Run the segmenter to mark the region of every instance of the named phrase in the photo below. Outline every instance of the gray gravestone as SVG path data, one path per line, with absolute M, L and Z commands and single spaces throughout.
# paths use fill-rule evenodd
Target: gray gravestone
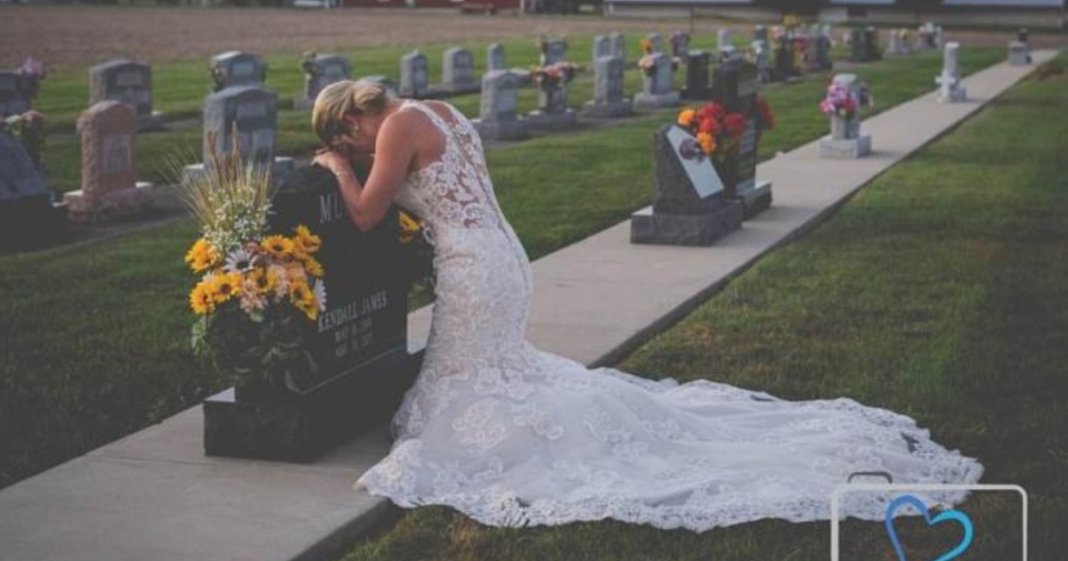
M 112 100 L 133 106 L 136 111 L 138 130 L 143 131 L 163 128 L 162 114 L 153 110 L 153 102 L 151 69 L 148 64 L 142 64 L 123 59 L 118 59 L 91 67 L 89 71 L 90 81 L 90 91 L 89 102 L 91 106 L 103 101 Z
M 477 92 L 480 86 L 475 76 L 474 57 L 470 51 L 456 46 L 443 51 L 443 81 L 441 89 L 446 92 L 455 94 Z
M 599 58 L 612 55 L 612 46 L 609 37 L 604 35 L 599 35 L 594 38 L 592 50 L 592 60 L 595 64 Z
M 852 74 L 838 74 L 833 78 L 834 83 L 848 88 L 857 108 L 851 116 L 844 117 L 837 114 L 830 115 L 831 135 L 820 139 L 820 156 L 824 158 L 842 158 L 851 159 L 858 158 L 868 155 L 871 151 L 872 140 L 870 134 L 861 134 L 859 113 L 862 103 L 857 77 Z
M 543 44 L 543 50 L 541 54 L 540 61 L 541 66 L 546 66 L 560 62 L 566 61 L 567 44 L 565 40 L 557 38 L 546 40 Z
M 498 140 L 508 140 L 525 138 L 528 134 L 527 121 L 518 115 L 517 104 L 519 78 L 508 70 L 492 70 L 483 76 L 479 119 L 472 121 L 475 127 L 483 138 Z
M 938 100 L 942 102 L 960 102 L 968 100 L 966 90 L 961 83 L 959 65 L 959 42 L 949 42 L 944 47 L 943 68 L 941 74 L 936 78 L 936 82 L 939 86 Z
M 14 72 L 2 71 L 0 74 L 0 117 L 25 113 L 31 109 L 31 99 L 26 93 L 23 85 L 24 79 L 18 74 Z
M 591 116 L 615 118 L 629 115 L 633 110 L 629 99 L 624 98 L 624 67 L 622 58 L 614 56 L 604 56 L 597 59 L 594 66 L 594 99 L 586 103 L 583 112 Z
M 136 136 L 137 116 L 133 106 L 112 100 L 95 103 L 79 117 L 77 126 L 81 139 L 82 158 L 81 175 L 81 189 L 63 195 L 72 221 L 87 222 L 140 211 L 146 204 L 144 189 L 151 185 L 137 182 Z
M 663 53 L 663 37 L 657 33 L 647 34 L 646 38 L 651 45 L 651 50 L 650 54 L 659 53 Z
M 1009 64 L 1013 66 L 1023 66 L 1031 64 L 1031 54 L 1028 44 L 1017 40 L 1018 41 L 1013 41 L 1008 44 Z
M 268 66 L 258 55 L 237 51 L 229 51 L 215 56 L 211 60 L 211 68 L 214 85 L 214 91 L 218 92 L 228 87 L 254 85 L 264 85 Z
M 492 43 L 487 48 L 487 71 L 500 70 L 506 70 L 506 65 L 504 47 L 498 43 Z
M 758 80 L 762 83 L 770 83 L 773 79 L 773 68 L 771 62 L 771 54 L 768 43 L 765 41 L 754 40 L 751 45 L 751 49 L 753 58 L 753 62 L 756 66 L 758 71 Z
M 332 54 L 316 54 L 302 62 L 302 68 L 305 73 L 305 85 L 303 93 L 295 102 L 295 108 L 299 110 L 311 109 L 319 93 L 327 86 L 336 82 L 351 79 L 352 72 L 349 58 L 342 55 Z
M 426 56 L 417 50 L 402 56 L 400 64 L 400 77 L 399 94 L 404 97 L 419 98 L 426 96 L 429 92 L 429 79 L 428 62 Z
M 732 41 L 732 31 L 726 27 L 717 31 L 717 49 L 720 53 L 728 47 L 733 46 Z
M 652 54 L 653 60 L 652 74 L 644 76 L 643 91 L 637 94 L 634 99 L 634 108 L 651 109 L 678 106 L 680 99 L 678 92 L 674 91 L 672 63 L 671 57 L 662 53 Z
M 625 37 L 619 33 L 613 33 L 609 35 L 611 55 L 622 59 L 625 67 L 626 63 L 626 48 Z
M 546 85 L 539 88 L 538 109 L 527 114 L 527 121 L 530 127 L 550 129 L 561 129 L 574 127 L 577 123 L 577 117 L 575 111 L 567 106 L 567 85 L 561 82 L 552 86 Z
M 215 139 L 215 152 L 224 159 L 228 159 L 236 141 L 239 155 L 247 163 L 259 166 L 270 166 L 273 181 L 280 181 L 294 166 L 293 159 L 285 157 L 275 157 L 275 147 L 277 127 L 277 94 L 258 85 L 230 87 L 210 95 L 205 99 L 203 111 L 204 118 L 203 151 L 204 162 L 212 161 L 211 139 Z M 205 172 L 204 164 L 186 167 L 186 177 Z
M 741 202 L 726 197 L 722 182 L 709 157 L 703 154 L 690 133 L 672 123 L 661 127 L 654 135 L 654 197 L 652 207 L 635 212 L 631 218 L 631 243 L 707 246 L 741 226 L 744 212 Z

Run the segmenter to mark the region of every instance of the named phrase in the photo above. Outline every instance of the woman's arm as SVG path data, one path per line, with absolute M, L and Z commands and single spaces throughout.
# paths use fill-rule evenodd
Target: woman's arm
M 331 151 L 315 160 L 328 167 L 337 177 L 349 217 L 360 231 L 367 231 L 377 226 L 384 217 L 403 183 L 416 149 L 411 134 L 404 133 L 412 131 L 411 115 L 398 113 L 383 122 L 376 141 L 374 163 L 365 185 L 360 185 L 349 162 L 339 153 Z

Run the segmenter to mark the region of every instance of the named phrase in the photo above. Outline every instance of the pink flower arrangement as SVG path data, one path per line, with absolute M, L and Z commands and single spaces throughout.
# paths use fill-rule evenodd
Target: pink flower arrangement
M 836 115 L 846 118 L 851 118 L 861 105 L 871 105 L 872 101 L 866 84 L 860 83 L 855 92 L 850 87 L 837 83 L 832 82 L 828 87 L 826 96 L 819 104 L 820 110 L 827 115 Z

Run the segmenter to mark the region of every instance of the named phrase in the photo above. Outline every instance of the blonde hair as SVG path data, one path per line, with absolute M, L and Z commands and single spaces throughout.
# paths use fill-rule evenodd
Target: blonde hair
M 312 127 L 321 141 L 328 143 L 337 136 L 351 132 L 351 126 L 343 120 L 345 115 L 362 115 L 373 116 L 382 112 L 392 97 L 388 89 L 376 81 L 362 79 L 357 81 L 345 80 L 333 83 L 323 88 L 317 96 L 312 113 Z

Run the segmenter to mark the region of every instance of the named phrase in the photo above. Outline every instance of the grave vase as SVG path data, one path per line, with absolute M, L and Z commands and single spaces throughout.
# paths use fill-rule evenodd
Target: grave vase
M 736 198 L 738 195 L 737 189 L 738 181 L 738 156 L 735 149 L 721 159 L 713 156 L 711 160 L 714 167 L 723 184 L 725 195 L 729 198 Z
M 831 137 L 836 140 L 845 139 L 854 139 L 859 137 L 859 127 L 860 123 L 856 116 L 844 117 L 835 114 L 830 117 L 831 121 Z

